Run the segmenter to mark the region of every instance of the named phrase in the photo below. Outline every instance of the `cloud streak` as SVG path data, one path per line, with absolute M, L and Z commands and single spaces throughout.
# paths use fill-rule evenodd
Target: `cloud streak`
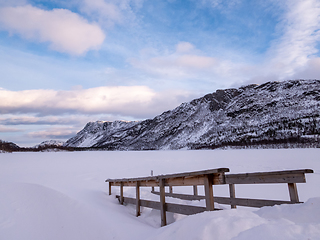
M 268 53 L 269 57 L 268 69 L 272 69 L 277 74 L 279 79 L 283 80 L 306 68 L 309 62 L 310 57 L 311 57 L 318 52 L 316 46 L 320 39 L 320 2 L 316 0 L 294 0 L 290 1 L 287 1 L 287 11 L 279 27 L 280 30 L 284 32 L 282 36 L 274 42 Z
M 0 27 L 3 29 L 8 31 L 12 34 L 17 34 L 28 40 L 49 43 L 50 49 L 60 52 L 67 53 L 73 55 L 81 55 L 92 49 L 98 49 L 105 39 L 105 36 L 101 28 L 97 25 L 89 22 L 81 16 L 66 9 L 54 9 L 50 11 L 43 10 L 39 8 L 29 5 L 24 6 L 12 7 L 6 7 L 0 8 Z
M 101 87 L 86 89 L 78 89 L 67 91 L 43 90 L 12 91 L 0 89 L 0 113 L 4 114 L 19 113 L 33 113 L 43 115 L 58 115 L 70 113 L 75 114 L 111 114 L 123 116 L 131 116 L 134 118 L 141 118 L 150 117 L 159 114 L 180 104 L 183 100 L 190 99 L 190 93 L 181 91 L 173 92 L 156 92 L 145 86 L 118 86 L 116 87 Z
M 31 138 L 50 139 L 68 139 L 72 137 L 76 134 L 76 131 L 67 127 L 63 127 L 65 128 L 53 128 L 41 131 L 38 131 L 30 132 L 27 134 L 26 135 Z
M 184 81 L 191 80 L 203 80 L 207 82 L 217 83 L 217 85 L 226 87 L 237 86 L 249 83 L 260 83 L 268 81 L 281 80 L 285 80 L 293 78 L 319 78 L 319 58 L 315 57 L 318 52 L 317 46 L 320 40 L 320 2 L 317 0 L 293 0 L 278 4 L 283 8 L 285 13 L 276 26 L 278 39 L 271 41 L 266 51 L 259 56 L 256 56 L 257 61 L 253 61 L 250 55 L 247 56 L 243 55 L 243 51 L 235 52 L 230 56 L 227 54 L 222 54 L 223 50 L 217 55 L 209 52 L 203 53 L 189 42 L 181 42 L 176 46 L 176 50 L 168 54 L 168 50 L 163 55 L 135 58 L 131 58 L 127 61 L 135 68 L 145 72 L 151 75 L 155 78 L 179 79 Z M 206 4 L 211 3 L 215 9 L 223 1 L 202 1 Z
M 75 117 L 76 116 L 59 117 L 61 116 L 46 116 L 42 117 L 28 116 L 15 116 L 13 117 L 6 117 L 0 118 L 0 124 L 3 125 L 70 125 L 78 123 L 82 118 L 79 119 L 79 116 Z M 86 121 L 90 121 L 89 117 L 88 117 L 84 120 Z
M 4 133 L 9 132 L 9 133 L 12 132 L 21 132 L 21 130 L 17 128 L 8 127 L 6 126 L 1 126 L 0 124 L 0 132 Z

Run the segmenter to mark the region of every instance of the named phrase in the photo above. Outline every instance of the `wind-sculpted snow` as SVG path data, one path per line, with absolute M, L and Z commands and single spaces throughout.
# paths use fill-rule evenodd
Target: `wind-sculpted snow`
M 319 111 L 320 97 L 320 80 L 291 80 L 283 82 L 270 82 L 260 85 L 250 85 L 235 89 L 218 90 L 213 93 L 187 103 L 182 104 L 173 110 L 165 112 L 153 119 L 149 119 L 139 122 L 126 122 L 122 121 L 108 122 L 90 122 L 77 135 L 66 142 L 65 146 L 74 147 L 98 147 L 113 150 L 138 150 L 161 149 L 176 149 L 187 148 L 191 149 L 210 148 L 225 146 L 264 144 L 299 143 L 319 145 L 320 125 Z
M 108 229 L 92 210 L 85 205 L 80 203 L 57 191 L 37 184 L 23 183 L 0 183 L 0 189 L 1 197 L 0 201 L 2 208 L 0 220 L 0 239 L 40 239 L 52 240 L 61 239 L 108 239 L 110 235 L 114 236 L 112 229 Z

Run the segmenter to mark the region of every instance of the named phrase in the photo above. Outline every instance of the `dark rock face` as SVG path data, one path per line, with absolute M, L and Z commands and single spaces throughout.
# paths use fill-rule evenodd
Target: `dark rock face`
M 234 89 L 220 90 L 183 104 L 173 110 L 165 112 L 155 118 L 137 122 L 116 121 L 112 122 L 90 122 L 77 135 L 66 142 L 65 146 L 72 147 L 97 147 L 112 150 L 142 150 L 165 149 L 177 149 L 186 148 L 190 149 L 207 148 L 213 148 L 221 146 L 248 145 L 257 144 L 275 144 L 285 142 L 320 143 L 320 80 L 291 80 L 283 82 L 270 82 L 260 85 L 250 85 Z
M 0 154 L 3 150 L 3 152 L 11 152 L 20 150 L 20 147 L 14 143 L 10 142 L 8 142 L 0 140 Z

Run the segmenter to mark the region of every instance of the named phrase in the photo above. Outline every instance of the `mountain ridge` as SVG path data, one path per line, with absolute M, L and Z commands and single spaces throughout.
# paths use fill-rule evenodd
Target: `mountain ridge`
M 238 88 L 219 90 L 188 102 L 184 103 L 172 110 L 167 111 L 153 118 L 140 121 L 89 122 L 76 136 L 67 140 L 64 146 L 69 147 L 83 147 L 100 148 L 108 150 L 153 150 L 180 149 L 184 148 L 191 149 L 214 148 L 221 146 L 264 144 L 287 142 L 306 143 L 318 144 L 320 131 L 319 122 L 320 90 L 320 80 L 289 80 L 282 82 L 268 82 L 260 85 L 252 84 Z

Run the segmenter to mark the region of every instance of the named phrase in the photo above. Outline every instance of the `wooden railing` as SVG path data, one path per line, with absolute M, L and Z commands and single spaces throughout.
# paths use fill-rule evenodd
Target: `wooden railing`
M 236 208 L 236 206 L 261 207 L 266 206 L 270 206 L 282 204 L 290 204 L 299 203 L 298 193 L 296 183 L 306 183 L 305 173 L 313 173 L 313 170 L 309 169 L 287 171 L 265 172 L 238 174 L 224 174 L 230 170 L 227 168 L 219 168 L 202 171 L 163 175 L 139 178 L 113 179 L 107 179 L 106 182 L 109 182 L 109 195 L 111 195 L 111 186 L 120 186 L 120 195 L 115 196 L 119 199 L 120 204 L 127 203 L 136 205 L 136 216 L 140 216 L 140 206 L 161 210 L 161 226 L 166 225 L 166 211 L 188 215 L 199 213 L 205 211 L 220 210 L 214 208 L 214 202 L 231 205 L 231 208 Z M 255 199 L 235 198 L 235 184 L 269 184 L 271 183 L 284 183 L 288 184 L 289 193 L 290 197 L 290 201 Z M 165 201 L 165 196 L 188 200 L 198 200 L 205 199 L 206 207 L 195 206 L 167 203 Z M 160 202 L 140 199 L 140 187 L 152 187 L 152 193 L 160 195 Z M 212 185 L 220 185 L 223 184 L 229 184 L 230 197 L 219 197 L 213 196 L 213 190 Z M 173 186 L 193 186 L 194 195 L 173 193 Z M 136 187 L 136 198 L 123 197 L 123 186 L 132 186 Z M 197 185 L 204 185 L 205 196 L 198 196 Z M 169 186 L 169 193 L 165 193 L 165 186 Z M 154 186 L 159 187 L 159 192 L 154 191 Z

